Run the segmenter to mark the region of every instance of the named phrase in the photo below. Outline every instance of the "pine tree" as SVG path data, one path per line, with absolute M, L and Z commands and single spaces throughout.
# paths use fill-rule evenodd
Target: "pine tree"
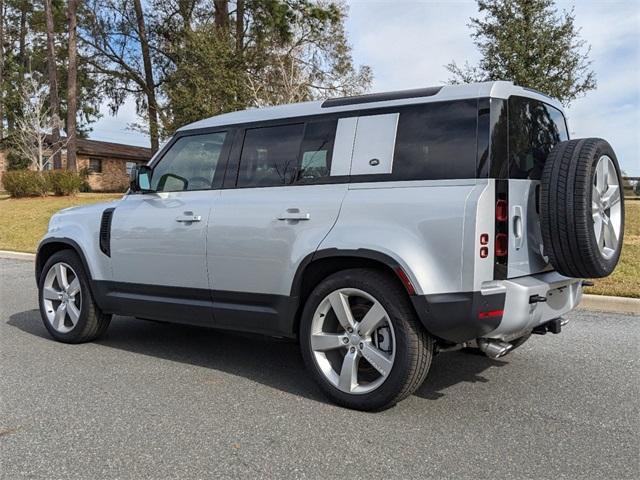
M 580 37 L 580 31 L 575 25 L 574 10 L 558 12 L 552 0 L 478 0 L 479 12 L 485 15 L 480 18 L 472 18 L 469 26 L 473 29 L 472 37 L 481 54 L 481 60 L 477 66 L 468 65 L 460 66 L 453 62 L 446 67 L 452 74 L 449 83 L 463 83 L 488 80 L 510 80 L 519 85 L 536 89 L 559 100 L 566 105 L 596 87 L 595 73 L 591 70 L 589 58 L 590 47 Z

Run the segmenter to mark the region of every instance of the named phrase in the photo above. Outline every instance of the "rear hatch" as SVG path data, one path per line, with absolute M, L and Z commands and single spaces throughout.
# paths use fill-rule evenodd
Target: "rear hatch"
M 540 180 L 546 159 L 554 146 L 561 141 L 568 140 L 568 132 L 565 120 L 561 111 L 537 99 L 513 96 L 508 100 L 508 206 L 509 214 L 508 235 L 509 239 L 507 265 L 507 278 L 529 275 L 553 269 L 544 255 L 540 225 Z

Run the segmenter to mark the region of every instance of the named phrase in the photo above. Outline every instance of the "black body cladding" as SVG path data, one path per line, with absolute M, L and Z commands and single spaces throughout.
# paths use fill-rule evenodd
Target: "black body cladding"
M 100 250 L 109 257 L 111 256 L 110 245 L 111 231 L 111 227 L 113 215 L 115 208 L 109 208 L 103 211 L 100 224 L 99 239 Z

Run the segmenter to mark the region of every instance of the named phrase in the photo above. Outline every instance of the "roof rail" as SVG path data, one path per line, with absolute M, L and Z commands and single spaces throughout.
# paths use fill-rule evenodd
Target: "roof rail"
M 328 99 L 323 102 L 321 107 L 324 108 L 359 104 L 404 99 L 409 98 L 424 97 L 436 95 L 442 88 L 442 86 L 437 87 L 432 87 L 406 90 L 390 92 L 378 93 Z

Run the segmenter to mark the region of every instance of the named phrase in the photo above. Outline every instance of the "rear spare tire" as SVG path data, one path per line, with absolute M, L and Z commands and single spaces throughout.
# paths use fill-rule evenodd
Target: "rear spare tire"
M 552 150 L 545 164 L 541 180 L 540 209 L 541 228 L 545 254 L 558 272 L 568 277 L 591 278 L 604 277 L 612 273 L 620 257 L 624 231 L 624 205 L 620 169 L 613 149 L 604 139 L 588 138 L 561 142 Z

